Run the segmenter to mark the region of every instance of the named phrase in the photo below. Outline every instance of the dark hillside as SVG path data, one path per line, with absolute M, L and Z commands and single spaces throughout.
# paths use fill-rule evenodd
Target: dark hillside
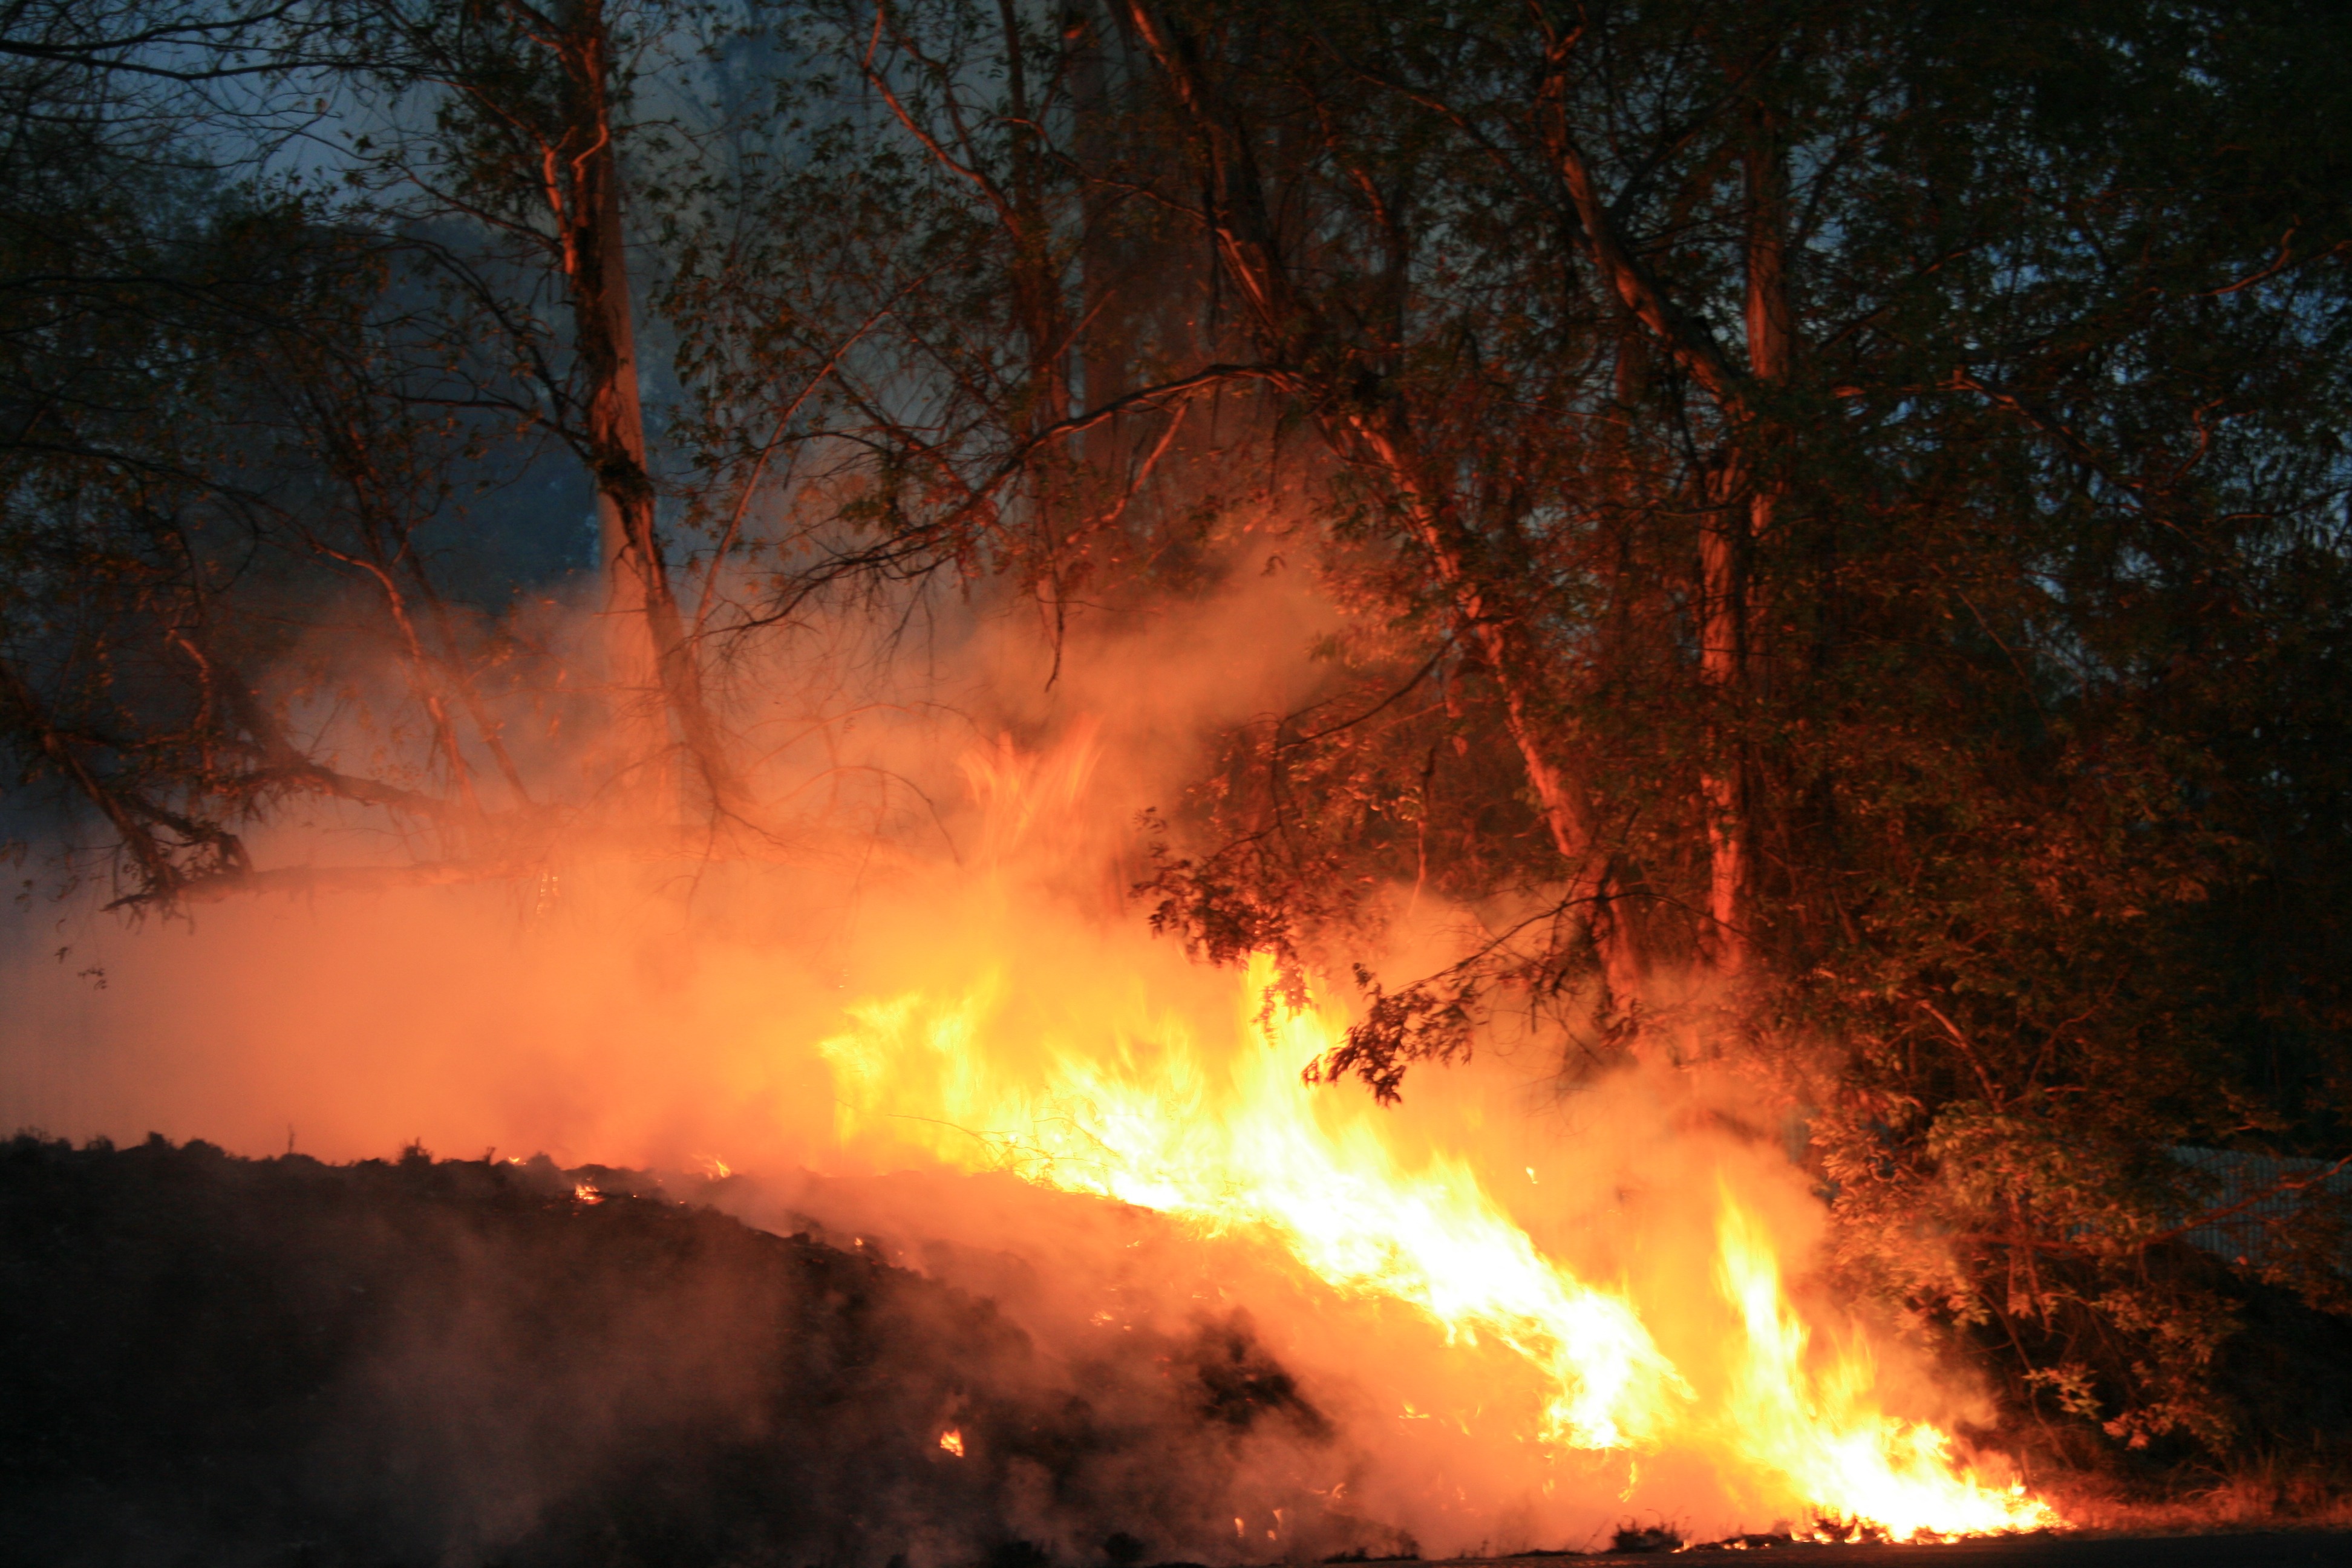
M 509 1564 L 1019 1563 L 1184 1557 L 1214 1540 L 1246 1444 L 1319 1442 L 1320 1420 L 1235 1322 L 1201 1324 L 1199 1344 L 1131 1337 L 1099 1365 L 1051 1364 L 987 1302 L 804 1237 L 781 1237 L 660 1196 L 574 1193 L 585 1175 L 551 1165 L 404 1159 L 331 1167 L 304 1157 L 238 1160 L 202 1142 L 78 1149 L 26 1136 L 0 1147 L 0 1560 L 8 1563 Z M 1276 1395 L 1237 1414 L 1224 1393 L 1237 1365 Z

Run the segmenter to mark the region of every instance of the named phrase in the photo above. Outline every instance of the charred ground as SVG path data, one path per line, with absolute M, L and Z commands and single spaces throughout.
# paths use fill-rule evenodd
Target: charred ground
M 757 1231 L 712 1210 L 627 1190 L 620 1173 L 426 1156 L 333 1166 L 302 1156 L 237 1159 L 203 1142 L 77 1147 L 23 1135 L 0 1147 L 0 1562 L 33 1563 L 661 1563 L 1148 1561 L 1186 1556 L 1230 1525 L 1227 1491 L 1252 1443 L 1328 1443 L 1325 1421 L 1239 1320 L 1203 1321 L 1190 1338 L 1138 1334 L 1087 1366 L 1045 1358 L 992 1304 L 846 1248 Z M 962 1458 L 940 1447 L 950 1426 L 963 1438 Z

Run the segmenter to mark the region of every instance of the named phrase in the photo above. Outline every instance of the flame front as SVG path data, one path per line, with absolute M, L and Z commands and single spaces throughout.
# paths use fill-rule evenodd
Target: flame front
M 1316 1006 L 1263 1022 L 1254 1013 L 1271 975 L 1262 963 L 1247 975 L 1229 1040 L 1212 1062 L 1181 1021 L 1161 1017 L 1076 1044 L 991 1038 L 1007 988 L 993 981 L 945 1005 L 914 994 L 850 1008 L 851 1027 L 821 1047 L 835 1070 L 844 1146 L 918 1146 L 956 1168 L 1010 1171 L 1040 1186 L 1101 1196 L 1163 1214 L 1199 1235 L 1263 1237 L 1341 1298 L 1402 1304 L 1433 1325 L 1460 1354 L 1497 1346 L 1532 1385 L 1528 1429 L 1514 1433 L 1556 1465 L 1583 1455 L 1693 1454 L 1763 1505 L 1904 1540 L 2034 1528 L 2058 1522 L 2049 1508 L 2018 1489 L 1990 1486 L 1955 1458 L 1946 1432 L 1878 1411 L 1869 1355 L 1858 1343 L 1817 1368 L 1809 1331 L 1786 1296 L 1770 1237 L 1724 1185 L 1718 1188 L 1718 1254 L 1716 1313 L 1733 1352 L 1702 1378 L 1663 1351 L 1627 1285 L 1597 1285 L 1543 1251 L 1464 1158 L 1439 1150 L 1408 1161 L 1365 1100 L 1310 1089 L 1299 1070 L 1334 1043 L 1340 1023 Z
M 1798 1486 L 1827 1526 L 1843 1533 L 1870 1531 L 1898 1541 L 2020 1531 L 2058 1524 L 2054 1512 L 2018 1485 L 2000 1490 L 1979 1484 L 1954 1461 L 1949 1436 L 1933 1426 L 1892 1418 L 1873 1407 L 1873 1368 L 1866 1349 L 1857 1343 L 1837 1357 L 1824 1374 L 1809 1373 L 1806 1353 L 1811 1333 L 1788 1303 L 1771 1242 L 1726 1189 L 1721 1198 L 1718 1286 L 1738 1314 L 1747 1353 L 1736 1363 L 1726 1414 L 1738 1449 L 1754 1464 L 1780 1471 Z

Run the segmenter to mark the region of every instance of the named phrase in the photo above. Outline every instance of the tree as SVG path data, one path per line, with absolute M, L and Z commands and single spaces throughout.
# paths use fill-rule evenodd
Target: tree
M 469 266 L 450 274 L 472 297 L 473 321 L 509 334 L 545 417 L 593 477 L 597 499 L 614 681 L 620 688 L 655 688 L 715 809 L 738 816 L 751 806 L 729 744 L 704 689 L 699 656 L 672 586 L 648 457 L 623 211 L 619 104 L 629 89 L 618 39 L 599 0 L 575 0 L 557 10 L 468 1 L 448 5 L 368 7 L 360 14 L 375 30 L 360 68 L 400 95 L 425 89 L 439 94 L 430 132 L 385 149 L 367 148 L 397 212 L 461 216 L 509 250 L 509 264 L 542 268 L 563 303 L 569 341 L 556 342 L 551 323 L 530 317 Z
M 259 624 L 226 613 L 284 517 L 281 459 L 293 433 L 261 412 L 273 349 L 298 342 L 328 361 L 351 348 L 352 308 L 378 276 L 369 248 L 315 224 L 297 199 L 233 179 L 189 145 L 205 105 L 180 89 L 238 72 L 235 51 L 293 14 L 214 16 L 132 5 L 103 13 L 37 8 L 17 14 L 7 50 L 5 180 L 6 437 L 7 641 L 0 658 L 0 721 L 27 777 L 53 780 L 98 813 L 124 855 L 123 900 L 165 902 L 251 872 L 237 820 L 298 793 L 408 805 L 426 798 L 394 784 L 352 777 L 299 752 L 256 686 L 254 665 L 288 651 Z
M 109 16 L 34 15 L 14 50 L 18 112 L 9 188 L 15 260 L 18 593 L 31 608 L 13 618 L 6 707 L 29 776 L 58 781 L 98 811 L 129 870 L 124 900 L 160 907 L 294 878 L 510 876 L 545 858 L 559 823 L 525 781 L 500 733 L 514 704 L 489 689 L 526 667 L 509 633 L 453 608 L 431 562 L 467 495 L 508 481 L 550 426 L 597 480 L 614 604 L 620 684 L 653 696 L 657 717 L 621 751 L 624 770 L 658 769 L 675 721 L 714 807 L 740 816 L 748 806 L 669 584 L 646 458 L 620 217 L 612 94 L 624 89 L 600 12 L 551 19 L 495 8 L 276 7 L 220 16 L 131 5 Z M 366 635 L 331 668 L 289 633 L 339 578 L 362 584 L 406 692 L 361 717 L 393 751 L 389 767 L 347 771 L 333 757 L 354 733 L 298 740 L 296 668 L 332 686 L 371 688 Z M 322 795 L 425 826 L 427 859 L 339 870 L 256 868 L 236 826 L 302 795 Z M 317 90 L 359 93 L 345 121 L 376 121 L 341 153 L 345 188 L 265 173 L 274 146 L 317 132 Z M 567 320 L 542 317 L 532 290 L 548 278 Z
M 2231 1015 L 2212 910 L 2287 879 L 2342 876 L 2341 816 L 2319 807 L 2294 870 L 2252 848 L 2283 781 L 2333 779 L 2299 731 L 2302 679 L 2340 645 L 2344 479 L 2339 410 L 2347 184 L 2325 158 L 2342 94 L 2299 73 L 2307 15 L 2294 6 L 2082 7 L 2021 26 L 2004 11 L 1672 4 L 1576 9 L 1133 7 L 1192 152 L 1192 210 L 1246 310 L 1265 370 L 1364 484 L 1347 570 L 1430 630 L 1409 654 L 1377 660 L 1351 704 L 1241 738 L 1233 782 L 1204 802 L 1227 841 L 1167 867 L 1160 913 L 1213 952 L 1310 942 L 1338 888 L 1371 890 L 1339 918 L 1365 920 L 1451 830 L 1450 888 L 1491 912 L 1491 940 L 1443 976 L 1384 992 L 1326 1068 L 1394 1093 L 1410 1061 L 1455 1053 L 1498 996 L 1567 997 L 1571 1026 L 1603 980 L 1593 1050 L 1832 1052 L 1798 1094 L 1861 1259 L 1899 1297 L 1999 1325 L 2033 1388 L 2074 1387 L 2122 1438 L 2217 1428 L 2204 1373 L 2228 1312 L 2161 1259 L 2203 1200 L 2166 1145 L 2275 1137 L 2315 1152 L 2344 1136 L 2327 1100 L 2341 1003 L 2327 982 Z M 1513 757 L 1525 804 L 1439 774 L 1448 747 Z M 2298 1081 L 2247 1077 L 2242 1041 L 2286 1029 Z M 1897 1234 L 1925 1215 L 1956 1247 L 1930 1270 Z

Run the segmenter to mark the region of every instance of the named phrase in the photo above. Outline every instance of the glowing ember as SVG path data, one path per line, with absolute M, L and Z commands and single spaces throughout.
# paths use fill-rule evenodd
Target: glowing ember
M 603 1194 L 593 1184 L 586 1183 L 576 1184 L 572 1194 L 575 1201 L 581 1204 L 592 1205 L 604 1202 Z
M 940 1448 L 951 1456 L 961 1458 L 965 1455 L 964 1442 L 959 1428 L 949 1428 L 940 1434 L 938 1443 Z
M 1217 1066 L 1174 1021 L 1158 1020 L 1147 1035 L 1113 1029 L 1090 1050 L 1039 1044 L 1045 1065 L 1017 1072 L 982 1042 L 1002 997 L 986 988 L 945 1006 L 914 995 L 850 1008 L 851 1029 L 822 1047 L 835 1070 L 844 1143 L 916 1144 L 960 1168 L 1009 1170 L 1043 1186 L 1101 1195 L 1173 1216 L 1202 1235 L 1255 1234 L 1270 1239 L 1342 1298 L 1403 1304 L 1433 1323 L 1458 1354 L 1497 1346 L 1531 1375 L 1530 1427 L 1517 1434 L 1560 1464 L 1578 1452 L 1687 1454 L 1705 1462 L 1741 1497 L 1899 1540 L 2032 1529 L 2059 1522 L 2050 1508 L 2019 1489 L 1989 1484 L 1956 1458 L 1946 1432 L 1879 1411 L 1869 1354 L 1857 1342 L 1825 1359 L 1809 1354 L 1812 1336 L 1787 1298 L 1769 1235 L 1723 1184 L 1717 1190 L 1718 1260 L 1712 1294 L 1698 1281 L 1677 1310 L 1706 1312 L 1718 1364 L 1678 1363 L 1659 1344 L 1627 1285 L 1604 1289 L 1548 1255 L 1487 1190 L 1471 1162 L 1446 1152 L 1407 1160 L 1370 1100 L 1303 1085 L 1299 1069 L 1335 1042 L 1343 1022 L 1313 1006 L 1260 1026 L 1254 1014 L 1271 973 L 1262 963 L 1246 977 L 1235 1042 Z M 1509 1420 L 1483 1399 L 1475 1411 L 1444 1418 L 1467 1435 L 1472 1418 Z

